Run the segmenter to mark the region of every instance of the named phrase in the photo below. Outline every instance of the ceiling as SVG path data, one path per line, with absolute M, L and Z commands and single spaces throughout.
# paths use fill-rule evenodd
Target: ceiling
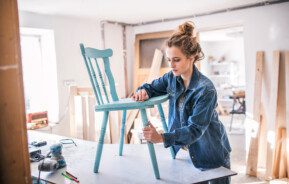
M 231 8 L 263 2 L 266 2 L 262 0 L 189 0 L 18 0 L 18 5 L 20 10 L 42 14 L 70 16 L 86 18 L 92 18 L 102 20 L 114 21 L 133 24 L 152 21 L 182 17 L 187 16 L 219 10 Z

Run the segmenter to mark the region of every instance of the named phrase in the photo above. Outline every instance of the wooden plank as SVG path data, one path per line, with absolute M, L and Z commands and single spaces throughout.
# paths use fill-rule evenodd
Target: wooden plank
M 284 128 L 279 128 L 278 131 L 276 138 L 278 140 L 276 143 L 276 147 L 274 155 L 273 171 L 272 177 L 275 178 L 285 178 L 287 175 L 287 164 L 286 145 L 286 129 Z
M 122 111 L 111 111 L 109 114 L 109 120 L 108 124 L 111 126 L 109 126 L 111 142 L 112 144 L 119 143 L 119 138 L 120 133 L 119 135 L 120 132 L 119 131 L 121 127 L 120 125 L 121 123 L 121 119 L 119 113 Z
M 282 56 L 284 56 L 282 52 L 281 59 L 279 68 L 279 81 L 278 90 L 277 111 L 277 118 L 275 128 L 277 131 L 279 135 L 276 136 L 275 145 L 280 147 L 279 148 L 274 150 L 273 171 L 273 178 L 278 178 L 285 175 L 284 173 L 284 169 L 286 169 L 284 162 L 285 161 L 287 166 L 287 164 L 287 162 L 283 156 L 282 158 L 282 151 L 283 153 L 285 148 L 284 149 L 285 144 L 283 143 L 285 140 L 284 135 L 285 135 L 284 131 L 286 132 L 285 127 L 286 129 L 286 100 L 283 99 L 286 99 L 285 88 L 286 84 L 284 83 L 286 82 L 285 75 L 285 63 Z
M 88 127 L 89 132 L 88 135 L 88 140 L 92 141 L 96 141 L 96 133 L 95 116 L 95 110 L 94 112 L 95 101 L 96 101 L 94 96 L 89 96 L 88 99 L 88 124 L 89 122 Z
M 0 167 L 0 183 L 26 184 L 31 183 L 30 163 L 28 153 L 27 136 L 25 112 L 24 92 L 22 70 L 20 46 L 18 13 L 17 0 L 0 0 L 0 12 L 1 14 L 0 23 L 0 84 L 1 88 L 0 93 L 0 157 L 1 162 Z
M 130 110 L 132 111 L 128 111 L 127 114 L 128 114 L 126 120 L 126 127 L 125 132 L 126 130 L 126 134 L 127 136 L 130 131 L 134 121 L 137 116 L 139 112 L 139 110 Z
M 286 132 L 286 128 L 282 128 L 281 133 L 281 149 L 280 156 L 281 160 L 280 158 L 279 173 L 278 178 L 286 178 L 287 176 L 287 157 L 286 152 L 287 148 L 286 143 L 286 136 L 287 138 Z
M 83 138 L 83 125 L 82 112 L 83 114 L 82 97 L 80 95 L 76 95 L 75 97 L 74 95 L 74 103 L 75 107 L 74 105 L 75 113 L 75 134 L 76 138 L 84 139 Z
M 262 50 L 261 52 L 257 52 L 256 59 L 255 76 L 254 86 L 255 86 L 254 92 L 254 96 L 253 109 L 253 119 L 258 122 L 260 122 L 260 118 L 261 112 L 260 114 L 261 106 L 262 81 L 263 71 L 264 57 L 264 53 Z
M 71 88 L 76 88 L 77 90 L 77 92 L 73 94 L 76 95 L 84 94 L 89 95 L 94 95 L 93 89 L 90 87 L 78 87 L 74 86 Z
M 280 51 L 274 51 L 273 56 L 273 61 L 274 61 L 271 66 L 272 66 L 270 71 L 271 75 L 270 90 L 270 100 L 269 98 L 270 109 L 269 120 L 267 126 L 267 148 L 266 169 L 266 178 L 271 180 L 272 176 L 273 163 L 274 153 L 274 141 L 275 143 L 274 137 L 277 115 L 277 106 L 278 94 L 279 74 L 280 55 Z
M 274 155 L 273 163 L 272 178 L 278 178 L 279 173 L 281 154 L 280 156 L 281 152 L 281 138 L 282 130 L 280 129 L 278 129 L 276 133 L 276 140 L 277 140 L 275 144 Z
M 267 167 L 266 166 L 266 157 L 267 147 L 266 124 L 268 121 L 266 116 L 265 115 L 263 103 L 261 101 L 261 106 L 260 115 L 261 113 L 260 122 L 260 131 L 259 142 L 258 159 L 258 167 L 263 168 Z M 260 174 L 264 175 L 264 173 L 260 173 Z M 259 173 L 257 173 L 257 177 L 259 174 Z
M 84 140 L 88 140 L 88 121 L 87 114 L 88 110 L 87 106 L 88 102 L 88 96 L 81 96 L 81 102 L 82 110 L 81 108 L 82 112 L 81 110 L 82 114 L 82 122 L 83 130 L 82 135 L 83 133 L 83 138 Z
M 152 62 L 152 66 L 151 66 L 149 75 L 147 79 L 147 83 L 151 83 L 153 80 L 158 78 L 160 74 L 160 69 L 163 56 L 162 52 L 158 49 L 155 49 L 154 57 Z
M 286 141 L 287 141 L 289 141 L 289 51 L 286 51 L 285 54 L 285 91 L 286 97 L 285 95 L 286 101 L 285 109 L 286 113 L 286 131 L 287 137 Z M 289 150 L 287 147 L 287 177 L 289 177 Z M 287 142 L 287 145 L 289 145 L 289 143 Z
M 262 82 L 263 70 L 264 57 L 264 53 L 263 51 L 259 51 L 256 55 L 255 77 L 254 85 L 255 87 L 254 92 L 253 113 L 253 119 L 258 123 L 262 123 L 261 122 L 260 120 L 261 98 Z M 257 136 L 255 136 L 251 135 L 250 145 L 247 160 L 246 174 L 253 176 L 257 176 L 258 157 L 259 139 L 261 127 L 261 124 L 259 124 L 259 126 L 257 129 L 257 133 L 255 132 L 251 132 Z
M 69 89 L 69 113 L 70 129 L 70 136 L 75 137 L 77 137 L 76 134 L 75 116 L 75 105 L 74 96 L 78 95 L 77 94 L 77 87 L 75 86 L 70 86 Z

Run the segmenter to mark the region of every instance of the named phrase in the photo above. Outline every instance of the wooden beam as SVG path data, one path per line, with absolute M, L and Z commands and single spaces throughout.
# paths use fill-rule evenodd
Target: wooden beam
M 255 132 L 253 133 L 257 136 L 251 136 L 250 144 L 247 161 L 246 173 L 249 175 L 253 176 L 257 176 L 258 158 L 259 138 L 260 137 L 261 125 L 260 117 L 261 115 L 260 111 L 261 107 L 261 99 L 262 83 L 263 69 L 264 57 L 264 53 L 263 51 L 259 51 L 256 55 L 255 77 L 254 85 L 255 87 L 254 92 L 253 113 L 253 118 L 258 124 L 259 122 L 259 126 L 257 129 L 257 133 Z
M 130 131 L 134 121 L 137 116 L 139 112 L 139 110 L 130 110 L 132 111 L 128 111 L 126 121 L 126 126 L 125 131 L 126 129 L 126 135 L 125 133 L 126 137 Z
M 111 143 L 114 144 L 119 143 L 120 132 L 121 126 L 121 117 L 120 113 L 123 111 L 111 111 L 109 114 L 109 120 L 108 125 L 109 123 L 110 137 Z
M 88 123 L 89 125 L 87 113 L 88 111 L 88 96 L 81 96 L 81 103 L 82 109 L 81 107 L 82 121 L 82 128 L 83 130 L 82 135 L 84 140 L 88 140 Z
M 280 158 L 279 173 L 278 178 L 284 178 L 288 177 L 287 174 L 287 169 L 288 171 L 287 164 L 287 156 L 286 152 L 287 148 L 286 141 L 287 134 L 286 132 L 286 128 L 282 128 L 281 131 L 281 151 L 280 155 L 281 159 Z
M 95 138 L 95 133 L 91 133 L 96 129 L 90 129 L 90 124 L 95 127 L 94 116 L 94 112 L 95 98 L 91 96 L 94 95 L 93 91 L 91 87 L 84 87 L 70 86 L 69 89 L 69 110 L 70 132 L 70 136 L 73 137 L 78 138 L 82 138 L 86 140 L 94 140 L 93 137 Z M 93 110 L 93 113 L 89 111 Z M 94 105 L 91 104 L 94 103 Z M 81 132 L 82 129 L 82 134 Z
M 276 133 L 276 140 L 277 140 L 275 144 L 274 154 L 273 165 L 272 176 L 273 178 L 277 178 L 276 176 L 280 175 L 279 174 L 280 161 L 281 157 L 280 158 L 281 148 L 281 141 L 280 141 L 281 139 L 282 129 L 278 129 Z
M 21 58 L 20 45 L 18 13 L 17 0 L 0 0 L 0 11 L 1 13 L 0 20 L 0 84 L 1 88 L 0 93 L 0 156 L 1 161 L 0 168 L 0 183 L 11 184 L 9 183 L 26 184 L 31 183 L 30 164 L 28 153 L 27 134 L 26 125 L 25 108 L 23 82 Z
M 84 138 L 83 135 L 83 123 L 84 125 L 83 118 L 83 111 L 84 113 L 83 108 L 82 97 L 80 95 L 76 95 L 75 97 L 74 95 L 74 104 L 75 114 L 74 118 L 76 119 L 74 119 L 75 125 L 75 138 L 83 139 Z
M 283 58 L 284 54 L 282 53 L 280 57 L 279 76 L 278 92 L 277 111 L 277 116 L 276 120 L 275 129 L 277 133 L 275 141 L 276 149 L 274 150 L 273 169 L 273 173 L 272 177 L 274 178 L 278 178 L 286 176 L 287 161 L 283 154 L 286 149 L 286 144 L 284 143 L 286 140 L 286 99 L 285 88 L 285 74 L 285 62 Z
M 69 113 L 70 129 L 70 136 L 77 138 L 76 132 L 75 115 L 75 100 L 74 98 L 77 94 L 77 87 L 75 86 L 70 86 L 69 89 Z
M 88 129 L 89 131 L 88 140 L 92 141 L 96 141 L 96 132 L 95 115 L 94 107 L 95 105 L 95 101 L 96 101 L 94 96 L 88 96 L 88 124 L 89 122 Z
M 271 180 L 272 176 L 273 163 L 274 153 L 274 147 L 275 139 L 274 141 L 275 136 L 274 135 L 276 130 L 275 125 L 276 127 L 277 113 L 277 108 L 278 94 L 279 74 L 280 56 L 280 52 L 278 51 L 274 51 L 273 56 L 273 60 L 272 67 L 270 71 L 271 75 L 269 105 L 270 103 L 270 109 L 269 120 L 267 126 L 267 148 L 266 169 L 266 178 Z
M 284 128 L 278 128 L 278 130 L 276 138 L 276 143 L 274 155 L 273 172 L 272 176 L 274 177 L 272 178 L 285 178 L 287 173 L 286 174 L 287 165 L 286 146 L 286 129 Z
M 266 123 L 268 123 L 268 117 L 266 117 L 264 106 L 262 102 L 261 101 L 261 106 L 260 115 L 261 113 L 260 122 L 260 131 L 259 142 L 258 159 L 258 163 L 257 167 L 264 168 L 265 168 L 266 165 L 267 141 Z M 264 176 L 264 171 L 263 173 L 261 169 L 260 171 L 260 176 Z M 258 171 L 257 176 L 258 178 L 259 173 Z
M 287 141 L 289 141 L 289 51 L 286 51 L 285 54 L 285 91 L 286 97 L 285 95 L 286 101 L 285 109 L 286 119 L 286 123 Z M 287 147 L 287 177 L 289 177 L 289 150 Z M 289 143 L 287 142 L 287 145 L 289 145 Z
M 150 72 L 146 82 L 149 83 L 150 83 L 155 79 L 156 79 L 160 76 L 160 72 L 161 64 L 163 56 L 162 52 L 158 49 L 155 49 L 154 57 L 152 63 L 150 70 Z

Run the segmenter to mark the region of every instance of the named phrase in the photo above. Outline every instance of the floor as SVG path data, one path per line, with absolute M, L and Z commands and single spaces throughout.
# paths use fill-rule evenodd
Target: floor
M 238 175 L 233 177 L 232 178 L 232 183 L 234 184 L 253 183 L 251 184 L 267 183 L 263 181 L 262 181 L 255 177 L 250 177 L 245 174 L 246 167 L 245 162 L 246 164 L 245 140 L 245 131 L 243 123 L 244 117 L 244 115 L 236 115 L 233 120 L 232 128 L 230 132 L 230 124 L 231 116 L 221 116 L 220 118 L 223 123 L 226 127 L 230 142 L 232 148 L 231 159 L 231 169 L 236 172 L 238 173 Z
M 245 163 L 246 163 L 245 141 L 245 131 L 243 122 L 245 117 L 243 116 L 245 115 L 235 115 L 233 122 L 231 131 L 229 130 L 230 128 L 230 124 L 231 116 L 221 116 L 220 118 L 223 123 L 226 127 L 230 142 L 232 148 L 231 159 L 231 169 L 236 172 L 238 173 L 238 175 L 233 177 L 232 178 L 232 184 L 263 184 L 268 183 L 270 182 L 263 181 L 255 177 L 251 177 L 246 175 L 245 173 L 246 167 Z

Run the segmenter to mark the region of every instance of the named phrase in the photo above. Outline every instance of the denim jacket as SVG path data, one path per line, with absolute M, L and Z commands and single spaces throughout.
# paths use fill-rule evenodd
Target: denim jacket
M 222 123 L 219 119 L 218 115 L 215 109 L 217 106 L 217 93 L 213 83 L 194 66 L 193 69 L 193 75 L 186 91 L 182 78 L 179 76 L 174 76 L 172 72 L 167 73 L 163 76 L 155 80 L 150 84 L 144 84 L 138 89 L 145 89 L 149 97 L 159 96 L 160 95 L 169 94 L 169 105 L 168 126 L 169 132 L 163 134 L 164 144 L 165 147 L 173 146 L 175 153 L 177 153 L 180 148 L 184 146 L 188 148 L 191 159 L 195 167 L 203 169 L 215 168 L 221 166 L 229 167 L 228 162 L 231 149 L 225 129 Z

